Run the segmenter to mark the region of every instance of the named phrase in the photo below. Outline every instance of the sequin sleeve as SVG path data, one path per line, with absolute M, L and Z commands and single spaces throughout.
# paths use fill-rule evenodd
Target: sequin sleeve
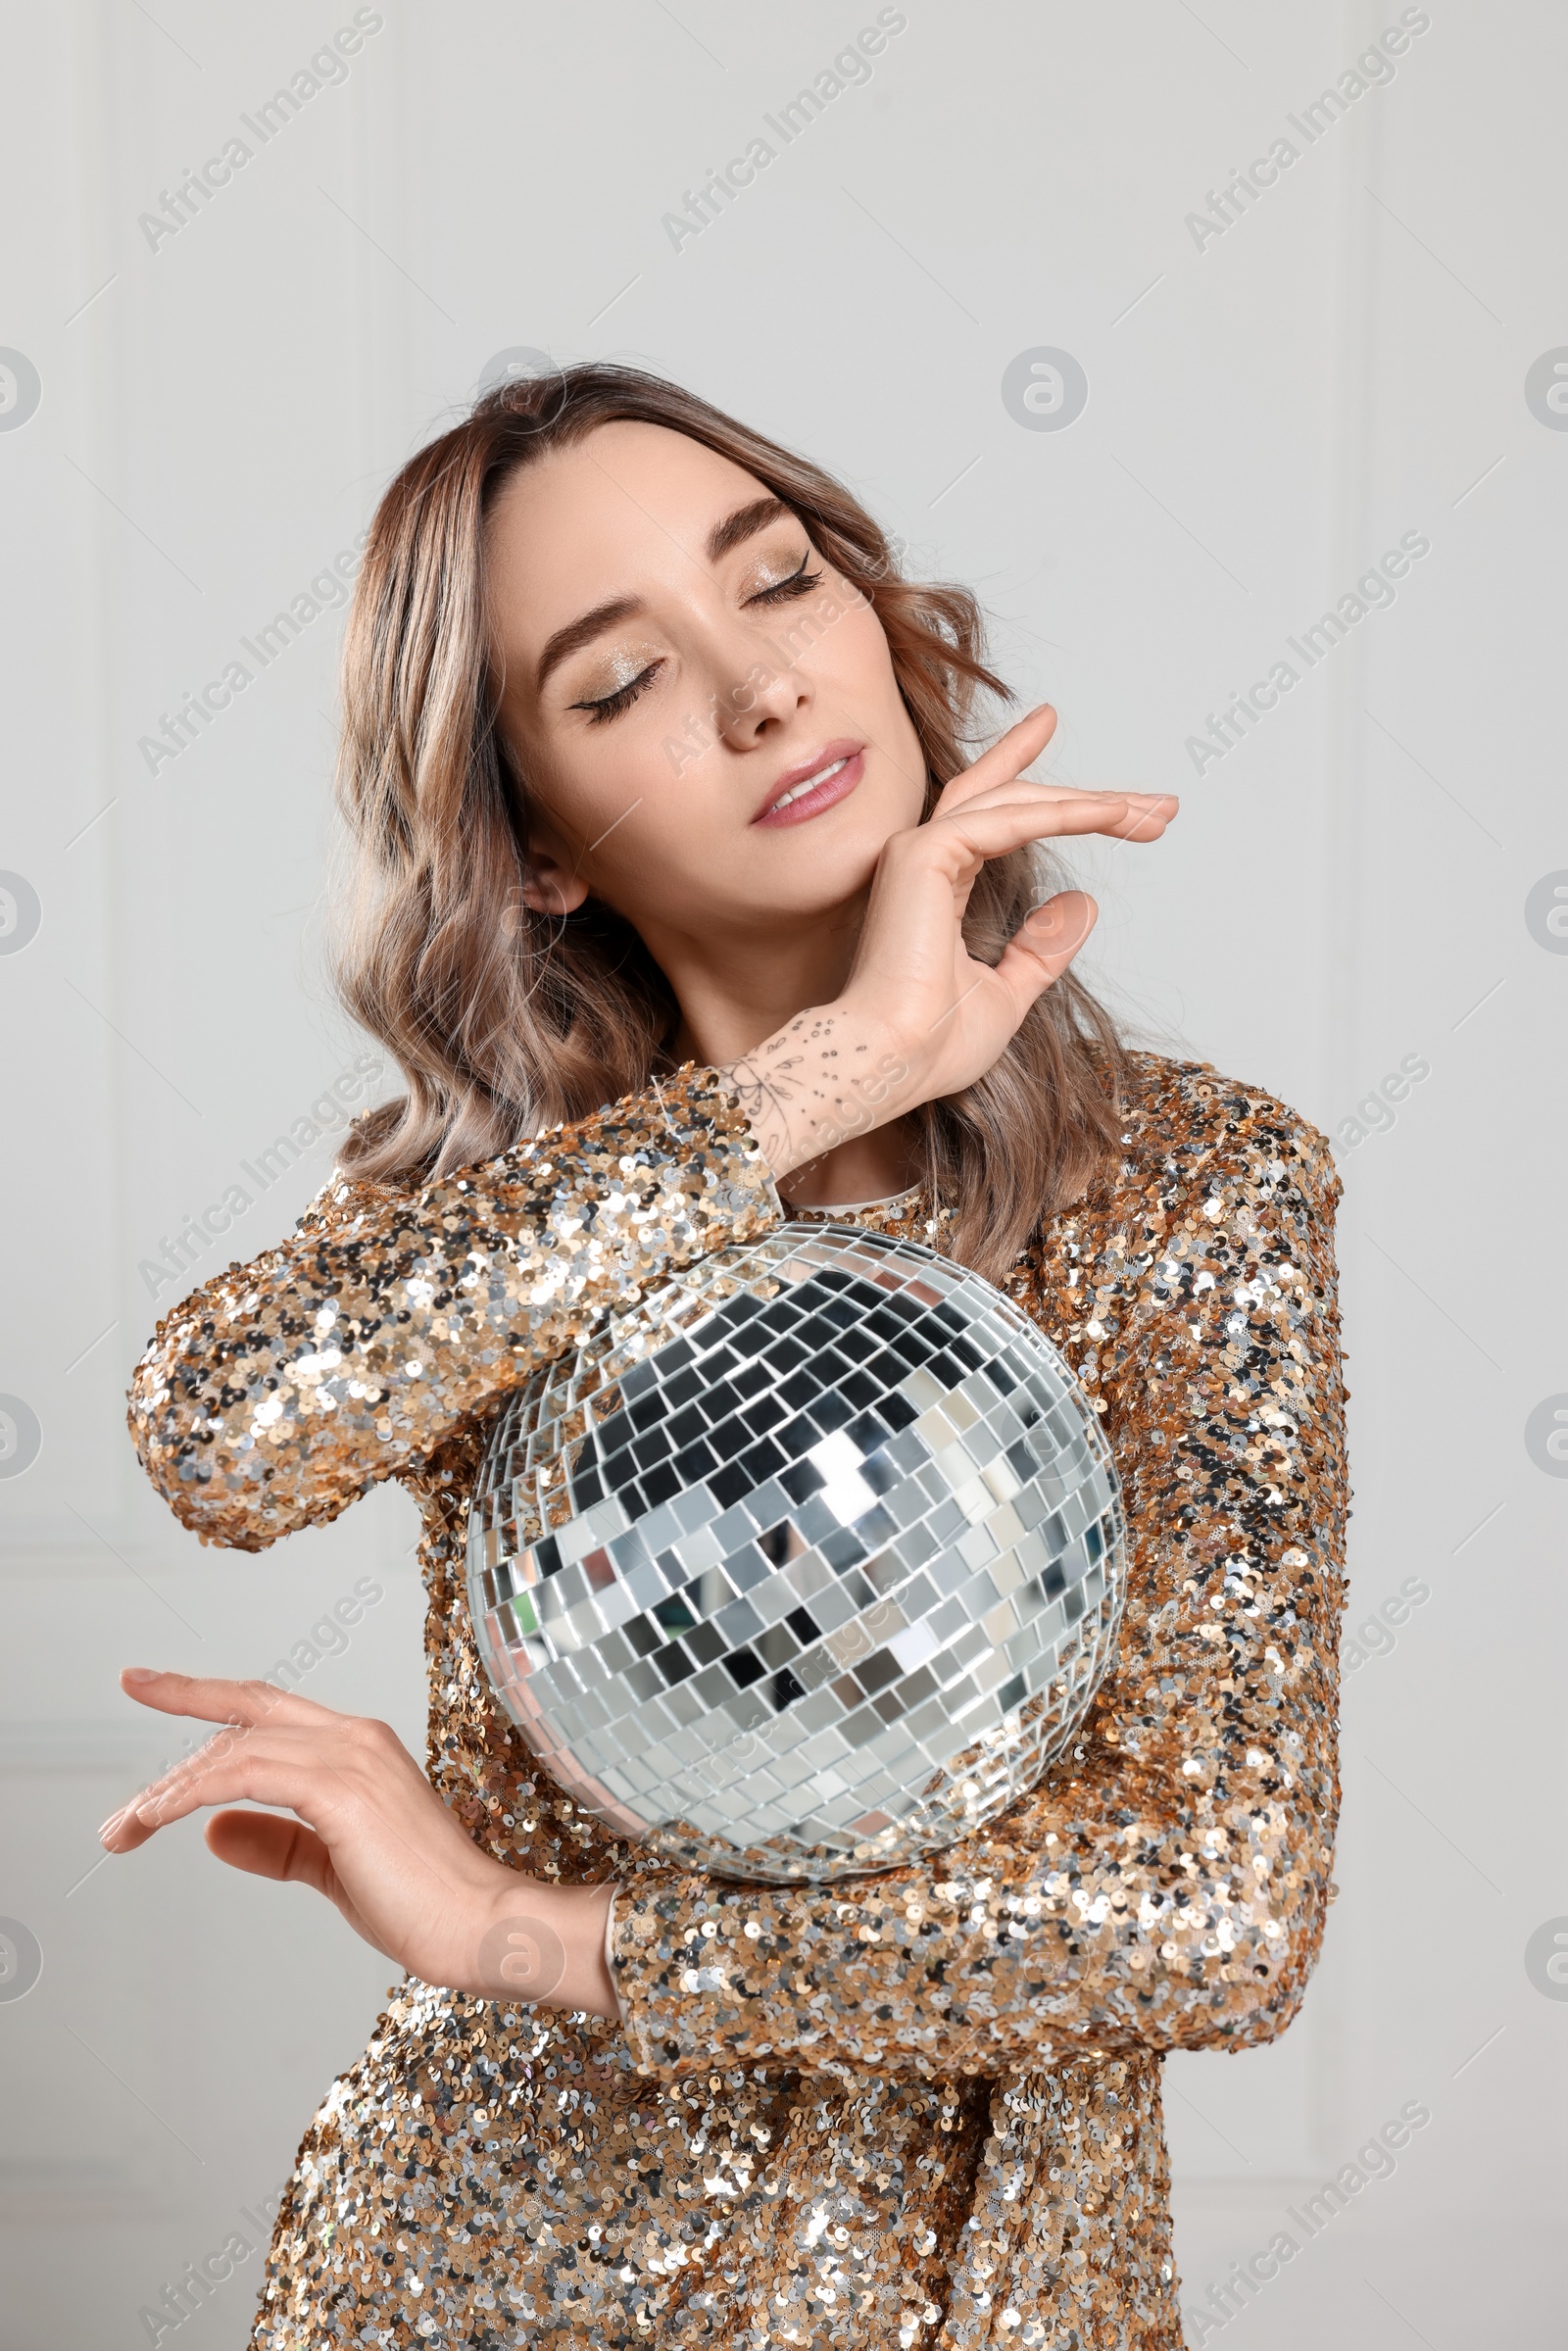
M 1346 1480 L 1332 1222 L 1339 1185 L 1321 1136 L 1254 1097 L 1243 1118 L 1214 1117 L 1214 1148 L 1156 1159 L 1102 1245 L 1063 1289 L 1056 1336 L 1102 1406 L 1123 1479 L 1134 1546 L 1128 1607 L 1116 1662 L 1073 1749 L 999 1825 L 924 1865 L 825 1888 L 781 1890 L 638 1869 L 616 1901 L 615 1970 L 629 2040 L 639 2066 L 658 2074 L 738 2058 L 947 2079 L 1106 2052 L 1262 2041 L 1280 2031 L 1297 2009 L 1321 1937 L 1338 1798 L 1335 1719 Z
M 414 1194 L 349 1181 L 329 1185 L 286 1243 L 208 1282 L 163 1321 L 132 1381 L 127 1418 L 141 1463 L 177 1517 L 205 1541 L 255 1551 L 295 1529 L 333 1518 L 374 1483 L 418 1464 L 442 1439 L 666 1271 L 767 1229 L 781 1217 L 768 1170 L 741 1108 L 712 1071 L 687 1067 L 672 1080 Z

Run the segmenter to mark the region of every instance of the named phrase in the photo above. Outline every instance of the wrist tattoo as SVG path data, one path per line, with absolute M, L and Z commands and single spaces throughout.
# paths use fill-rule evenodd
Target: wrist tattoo
M 764 1156 L 787 1175 L 801 1172 L 854 1135 L 882 1123 L 875 1113 L 908 1072 L 906 1063 L 888 1052 L 872 1060 L 870 1045 L 860 1041 L 843 1053 L 839 1021 L 832 1012 L 812 1010 L 802 1014 L 731 1067 L 727 1078 L 757 1134 Z

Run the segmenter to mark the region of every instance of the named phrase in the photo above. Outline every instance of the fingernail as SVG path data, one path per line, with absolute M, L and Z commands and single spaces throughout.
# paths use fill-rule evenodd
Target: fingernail
M 111 1813 L 101 1825 L 97 1834 L 101 1841 L 120 1824 L 124 1815 L 124 1808 L 122 1807 Z
M 122 1681 L 135 1684 L 144 1684 L 160 1677 L 158 1670 L 135 1666 L 122 1669 Z

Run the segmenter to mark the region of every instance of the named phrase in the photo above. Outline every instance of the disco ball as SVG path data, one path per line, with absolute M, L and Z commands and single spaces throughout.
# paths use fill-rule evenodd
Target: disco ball
M 1126 1540 L 1117 1480 L 1105 1439 L 1074 1374 L 1031 1321 L 991 1284 L 927 1249 L 848 1225 L 797 1224 L 709 1257 L 600 1328 L 509 1398 L 495 1422 L 470 1508 L 466 1583 L 479 1653 L 499 1697 L 548 1769 L 582 1809 L 669 1861 L 744 1882 L 820 1882 L 914 1860 L 993 1821 L 1071 1739 L 1111 1656 L 1124 1597 Z

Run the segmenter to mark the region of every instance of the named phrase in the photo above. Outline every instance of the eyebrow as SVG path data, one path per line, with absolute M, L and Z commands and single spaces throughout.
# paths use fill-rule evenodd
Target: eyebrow
M 781 499 L 770 494 L 735 511 L 710 532 L 706 550 L 709 562 L 715 563 L 736 546 L 757 533 L 778 518 L 789 515 L 791 511 Z
M 548 640 L 539 658 L 534 691 L 541 692 L 550 675 L 569 656 L 617 623 L 646 610 L 643 599 L 621 596 L 602 604 L 561 628 Z M 711 528 L 705 550 L 708 562 L 716 563 L 724 555 L 779 518 L 793 512 L 779 497 L 769 494 L 734 511 Z

